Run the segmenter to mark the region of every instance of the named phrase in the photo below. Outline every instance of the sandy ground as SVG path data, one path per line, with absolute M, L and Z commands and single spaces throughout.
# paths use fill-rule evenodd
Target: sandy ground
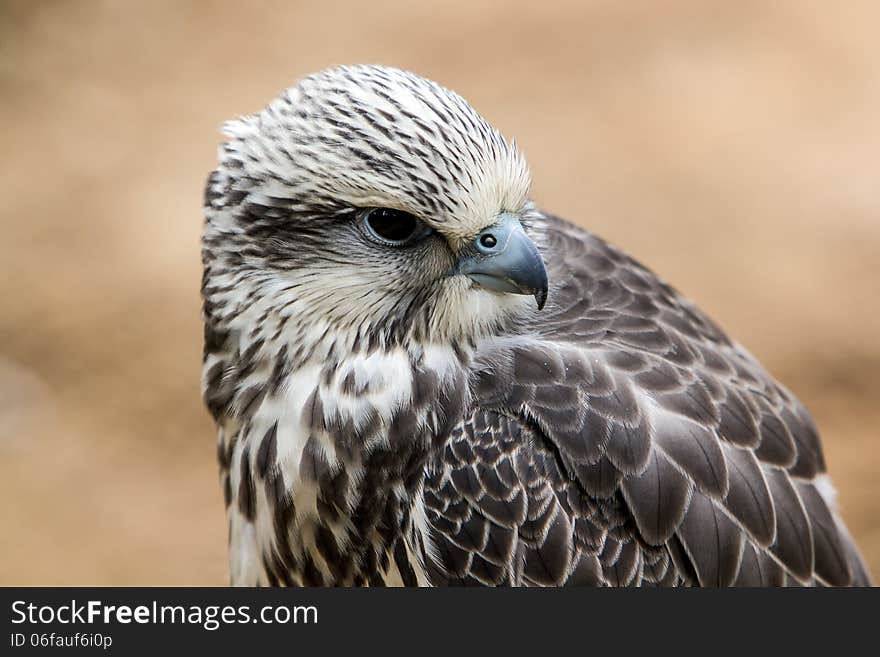
M 772 2 L 472 2 L 417 3 L 167 2 L 1 2 L 0 7 L 0 481 L 0 584 L 224 584 L 226 528 L 215 467 L 213 427 L 199 400 L 200 331 L 198 246 L 203 182 L 213 163 L 222 120 L 255 110 L 307 72 L 340 63 L 377 62 L 409 68 L 458 90 L 527 152 L 539 203 L 621 244 L 697 301 L 803 399 L 818 421 L 845 516 L 876 575 L 880 575 L 880 279 L 880 54 L 878 2 Z

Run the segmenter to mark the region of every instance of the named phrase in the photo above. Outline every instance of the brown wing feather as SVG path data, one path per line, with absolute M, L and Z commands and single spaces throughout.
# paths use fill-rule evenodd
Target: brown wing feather
M 595 501 L 585 496 L 559 468 L 558 456 L 526 422 L 494 412 L 475 409 L 466 422 L 459 425 L 450 437 L 441 459 L 429 470 L 424 499 L 431 530 L 428 568 L 430 580 L 436 585 L 515 585 L 538 586 L 656 583 L 668 576 L 669 564 L 657 550 L 640 544 L 631 530 L 622 528 L 627 518 L 613 500 Z

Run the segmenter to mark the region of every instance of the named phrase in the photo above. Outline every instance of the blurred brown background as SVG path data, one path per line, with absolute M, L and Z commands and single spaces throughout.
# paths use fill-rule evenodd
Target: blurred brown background
M 880 2 L 622 2 L 618 0 L 554 2 L 299 2 L 22 2 L 0 2 L 0 525 L 0 584 L 225 584 L 225 518 L 216 472 L 213 428 L 199 398 L 201 331 L 198 285 L 202 190 L 225 119 L 256 110 L 304 74 L 339 63 L 381 63 L 408 68 L 457 90 L 508 136 L 515 136 L 531 161 L 537 202 L 623 245 L 699 303 L 801 397 L 818 421 L 844 513 L 874 572 L 880 577 L 880 123 Z

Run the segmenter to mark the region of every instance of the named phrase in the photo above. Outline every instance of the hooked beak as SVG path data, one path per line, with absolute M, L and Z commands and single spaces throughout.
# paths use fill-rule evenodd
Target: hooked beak
M 539 311 L 545 306 L 548 290 L 548 278 L 544 262 L 534 243 L 525 233 L 519 220 L 514 215 L 504 214 L 496 224 L 480 232 L 474 241 L 464 252 L 455 268 L 455 273 L 467 276 L 480 286 L 494 291 L 535 296 Z

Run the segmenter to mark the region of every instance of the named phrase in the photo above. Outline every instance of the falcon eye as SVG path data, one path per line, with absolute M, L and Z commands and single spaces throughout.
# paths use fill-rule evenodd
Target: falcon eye
M 482 235 L 480 239 L 480 243 L 484 248 L 489 249 L 494 248 L 497 244 L 497 239 L 491 234 L 487 234 Z
M 427 235 L 431 231 L 418 218 L 411 214 L 403 211 L 389 208 L 374 208 L 365 213 L 363 220 L 367 230 L 372 237 L 388 245 L 395 246 L 400 246 L 410 243 L 416 239 Z

